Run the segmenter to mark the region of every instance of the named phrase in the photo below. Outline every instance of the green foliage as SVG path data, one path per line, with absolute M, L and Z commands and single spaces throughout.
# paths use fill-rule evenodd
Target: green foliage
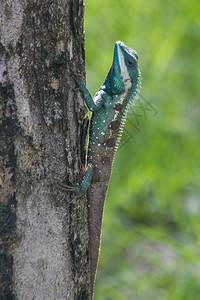
M 185 1 L 159 0 L 144 1 L 120 0 L 86 0 L 85 12 L 87 86 L 94 94 L 102 83 L 111 64 L 115 40 L 120 40 L 137 51 L 139 56 L 139 63 L 142 74 L 142 95 L 147 99 L 146 103 L 140 96 L 135 109 L 129 112 L 122 140 L 115 160 L 111 182 L 105 208 L 102 247 L 96 287 L 96 300 L 110 299 L 121 300 L 133 299 L 138 300 L 183 300 L 200 299 L 200 180 L 200 101 L 199 83 L 200 79 L 199 64 L 200 42 L 200 4 L 198 0 Z

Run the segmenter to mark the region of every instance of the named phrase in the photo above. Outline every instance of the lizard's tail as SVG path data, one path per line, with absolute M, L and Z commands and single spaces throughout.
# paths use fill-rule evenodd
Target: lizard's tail
M 90 201 L 89 212 L 89 236 L 90 242 L 89 240 L 90 246 L 90 281 L 91 299 L 93 299 L 95 281 L 96 277 L 97 268 L 99 257 L 101 241 L 102 224 L 104 205 L 105 200 L 105 196 L 107 189 L 103 188 L 104 192 L 105 193 L 101 193 L 103 192 L 101 187 L 97 184 L 98 185 L 92 185 L 90 189 L 90 194 L 89 198 L 91 202 Z

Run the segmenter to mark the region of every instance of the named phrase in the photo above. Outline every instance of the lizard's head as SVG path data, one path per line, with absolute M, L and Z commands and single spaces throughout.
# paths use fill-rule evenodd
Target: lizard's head
M 138 58 L 137 53 L 132 49 L 127 47 L 123 42 L 119 41 L 118 40 L 115 44 L 114 49 L 114 53 L 113 62 L 108 74 L 108 75 L 104 83 L 107 88 L 110 89 L 111 93 L 116 94 L 122 93 L 131 88 L 137 87 L 139 83 L 139 79 L 140 73 L 138 67 L 138 62 L 137 64 Z

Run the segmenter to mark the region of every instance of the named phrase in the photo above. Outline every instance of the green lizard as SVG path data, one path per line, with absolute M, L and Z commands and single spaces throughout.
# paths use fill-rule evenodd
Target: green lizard
M 89 229 L 90 251 L 90 269 L 91 299 L 93 296 L 93 292 L 99 255 L 101 236 L 102 220 L 105 200 L 112 169 L 113 161 L 117 146 L 126 116 L 127 110 L 130 105 L 134 103 L 134 99 L 137 95 L 137 92 L 140 85 L 140 72 L 138 68 L 138 57 L 136 52 L 128 47 L 120 41 L 115 43 L 114 52 L 113 63 L 103 84 L 93 98 L 82 81 L 75 79 L 83 95 L 85 101 L 92 114 L 90 122 L 89 141 L 87 155 L 87 170 L 79 187 L 71 187 L 60 183 L 60 188 L 66 191 L 74 192 L 76 196 L 74 199 L 88 193 L 89 206 Z

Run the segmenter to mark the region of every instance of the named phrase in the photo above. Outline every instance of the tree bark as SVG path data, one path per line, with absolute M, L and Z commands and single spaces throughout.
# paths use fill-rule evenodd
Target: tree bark
M 85 154 L 84 146 L 87 127 L 87 122 L 84 118 L 86 111 L 83 101 L 72 88 L 77 86 L 70 75 L 78 72 L 84 78 L 85 73 L 84 66 L 83 2 L 79 0 L 3 0 L 0 4 L 1 17 L 0 70 L 0 256 L 0 299 L 35 299 L 39 300 L 54 299 L 90 299 L 89 290 L 88 217 L 86 197 L 70 204 L 71 194 L 60 191 L 56 185 L 57 181 L 64 181 L 70 185 L 75 185 L 82 177 L 84 172 Z

